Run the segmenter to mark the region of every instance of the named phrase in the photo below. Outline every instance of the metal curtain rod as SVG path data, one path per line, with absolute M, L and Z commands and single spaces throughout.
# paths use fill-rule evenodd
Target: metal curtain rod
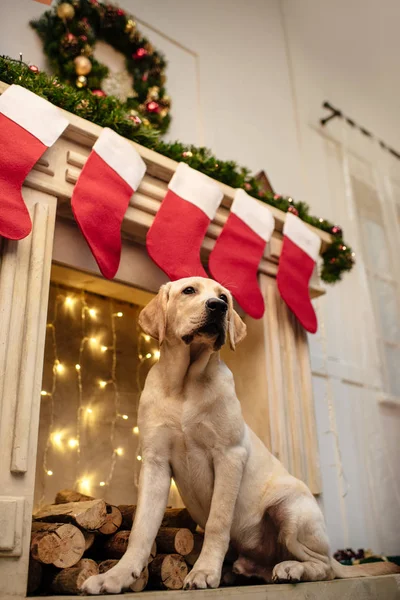
M 344 119 L 348 125 L 359 130 L 363 135 L 372 139 L 376 139 L 380 143 L 381 148 L 389 152 L 396 158 L 400 160 L 400 153 L 396 151 L 385 143 L 372 133 L 363 127 L 359 125 L 352 119 L 343 114 L 343 112 L 330 104 L 330 103 L 326 101 L 322 104 L 323 108 L 331 111 L 331 114 L 325 117 L 320 119 L 321 126 L 324 126 L 330 121 L 336 117 Z

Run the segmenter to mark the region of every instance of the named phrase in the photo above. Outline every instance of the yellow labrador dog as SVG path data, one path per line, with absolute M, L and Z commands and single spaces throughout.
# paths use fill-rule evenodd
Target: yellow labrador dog
M 232 350 L 246 335 L 246 326 L 234 310 L 230 293 L 214 280 L 194 277 L 165 284 L 140 315 L 139 322 L 144 331 L 159 341 L 161 353 L 159 361 L 149 372 L 140 401 L 138 423 L 140 430 L 143 460 L 140 477 L 138 506 L 126 553 L 116 566 L 104 574 L 90 577 L 82 588 L 87 594 L 118 593 L 130 586 L 145 567 L 165 510 L 172 476 L 192 517 L 206 531 L 201 555 L 184 582 L 185 589 L 218 588 L 224 559 L 230 540 L 240 554 L 233 572 L 279 582 L 310 581 L 357 576 L 391 571 L 390 562 L 344 568 L 331 557 L 322 513 L 306 485 L 290 475 L 244 422 L 236 393 L 232 374 L 220 359 L 219 350 L 228 338 Z

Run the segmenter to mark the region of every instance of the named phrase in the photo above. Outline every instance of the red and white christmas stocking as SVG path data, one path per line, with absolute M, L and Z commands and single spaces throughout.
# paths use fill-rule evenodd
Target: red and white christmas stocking
M 103 276 L 109 279 L 114 277 L 119 267 L 121 252 L 121 224 L 129 204 L 130 199 L 139 186 L 147 167 L 131 143 L 106 127 L 94 145 L 75 186 L 72 197 L 72 209 L 76 220 L 89 246 Z
M 317 318 L 310 299 L 309 290 L 309 284 L 319 253 L 321 242 L 320 238 L 298 217 L 287 212 L 283 230 L 284 240 L 278 268 L 277 281 L 278 288 L 283 299 L 307 331 L 314 334 L 317 330 Z
M 201 264 L 200 255 L 200 248 L 210 222 L 214 217 L 218 207 L 223 197 L 223 193 L 218 185 L 207 176 L 191 168 L 184 163 L 180 163 L 169 183 L 167 193 L 147 235 L 146 243 L 149 254 L 153 260 L 168 276 L 172 280 L 190 276 L 209 277 Z
M 35 164 L 47 149 L 52 146 L 68 125 L 68 121 L 62 114 L 60 110 L 44 99 L 17 85 L 11 85 L 0 97 L 0 236 L 15 240 L 24 239 L 31 231 L 32 225 L 29 213 L 22 196 L 22 187 L 24 180 Z
M 209 258 L 209 268 L 213 278 L 229 289 L 240 306 L 252 317 L 257 319 L 262 317 L 265 309 L 263 298 L 258 285 L 257 274 L 259 264 L 264 252 L 266 244 L 270 239 L 274 228 L 274 219 L 271 212 L 267 206 L 262 204 L 247 194 L 242 189 L 236 191 L 230 214 Z

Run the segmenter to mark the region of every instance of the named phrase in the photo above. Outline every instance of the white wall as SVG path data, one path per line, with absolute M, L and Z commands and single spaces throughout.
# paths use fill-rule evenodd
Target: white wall
M 220 158 L 232 158 L 254 170 L 265 169 L 276 190 L 310 202 L 315 212 L 342 224 L 350 241 L 357 238 L 357 224 L 352 220 L 343 185 L 343 176 L 335 144 L 331 148 L 314 128 L 322 114 L 321 103 L 328 99 L 400 150 L 400 131 L 397 125 L 400 87 L 396 63 L 400 48 L 396 28 L 400 18 L 398 0 L 336 0 L 282 0 L 229 0 L 193 2 L 171 0 L 161 3 L 142 0 L 121 0 L 119 4 L 172 39 L 174 43 L 156 37 L 170 57 L 170 86 L 176 99 L 179 93 L 186 102 L 176 101 L 176 135 L 210 146 Z M 398 536 L 399 484 L 395 461 L 399 434 L 400 410 L 380 408 L 377 401 L 381 387 L 373 319 L 368 294 L 363 287 L 362 263 L 319 303 L 321 331 L 312 341 L 315 396 L 324 488 L 323 503 L 333 548 L 348 546 L 372 547 L 377 551 L 400 553 L 400 542 Z M 44 63 L 37 35 L 26 26 L 28 19 L 39 15 L 46 7 L 31 0 L 2 0 L 0 7 L 0 52 L 17 57 L 21 50 L 26 60 L 42 67 Z M 199 98 L 194 99 L 199 82 Z M 337 435 L 326 431 L 337 428 Z

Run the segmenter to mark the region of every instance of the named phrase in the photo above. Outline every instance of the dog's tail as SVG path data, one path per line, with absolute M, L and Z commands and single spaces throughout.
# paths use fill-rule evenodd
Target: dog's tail
M 336 578 L 344 579 L 351 578 L 373 576 L 395 574 L 400 574 L 400 567 L 396 564 L 390 561 L 365 563 L 351 566 L 341 564 L 332 557 L 331 562 L 332 568 Z

